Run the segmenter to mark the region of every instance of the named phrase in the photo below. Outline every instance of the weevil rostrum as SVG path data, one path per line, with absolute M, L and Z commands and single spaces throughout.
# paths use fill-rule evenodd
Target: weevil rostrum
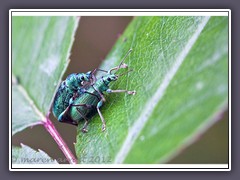
M 68 76 L 66 80 L 62 82 L 58 89 L 53 102 L 53 106 L 52 110 L 54 115 L 58 120 L 60 122 L 76 125 L 82 120 L 86 121 L 85 122 L 81 132 L 87 132 L 87 126 L 89 122 L 89 118 L 93 116 L 97 112 L 101 118 L 102 124 L 102 131 L 105 131 L 106 127 L 106 123 L 100 109 L 105 101 L 104 93 L 110 94 L 111 93 L 119 93 L 123 92 L 131 95 L 135 95 L 137 91 L 121 90 L 113 90 L 109 88 L 110 83 L 117 80 L 121 76 L 124 74 L 116 74 L 120 68 L 128 68 L 127 64 L 123 63 L 126 58 L 133 49 L 130 49 L 125 56 L 121 62 L 118 66 L 114 67 L 107 71 L 99 69 L 92 70 L 86 73 L 72 74 Z M 100 77 L 101 78 L 96 78 L 95 73 L 97 71 L 102 71 L 107 74 Z

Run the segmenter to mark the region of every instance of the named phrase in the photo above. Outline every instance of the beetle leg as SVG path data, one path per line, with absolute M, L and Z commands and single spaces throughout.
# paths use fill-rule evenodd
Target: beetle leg
M 76 108 L 79 114 L 83 117 L 85 121 L 84 125 L 82 129 L 83 134 L 84 133 L 88 132 L 87 128 L 86 130 L 89 120 L 81 113 L 80 109 Z
M 90 82 L 91 85 L 95 84 L 95 83 L 97 80 L 96 76 L 94 76 L 96 75 L 92 73 L 91 77 Z
M 97 110 L 102 122 L 102 131 L 105 131 L 106 127 L 106 123 L 102 114 L 100 110 L 100 108 L 103 104 L 104 101 L 102 100 L 98 102 L 97 106 Z
M 97 92 L 100 96 L 102 101 L 105 102 L 106 100 L 102 93 L 97 89 L 93 86 L 92 86 L 95 91 L 97 91 Z M 92 93 L 86 92 L 87 93 L 91 94 Z M 99 100 L 101 99 L 99 98 L 98 98 Z M 94 95 L 93 93 L 92 95 Z M 96 95 L 95 94 L 95 96 L 96 96 Z
M 77 94 L 75 93 L 72 98 L 70 98 L 68 107 L 58 116 L 58 120 L 59 122 L 63 122 L 75 125 L 77 126 L 77 123 L 74 121 L 68 119 L 67 116 L 68 113 L 70 109 L 74 102 L 74 98 L 75 99 Z
M 112 68 L 107 72 L 109 73 L 110 75 L 113 70 L 117 70 L 121 68 L 126 68 L 129 66 L 127 64 L 123 63 L 124 61 L 132 50 L 133 49 L 129 49 L 129 50 L 122 60 L 119 66 Z
M 64 120 L 64 118 L 69 110 L 70 106 L 68 106 L 58 117 L 58 121 L 63 122 Z
M 62 123 L 65 123 L 73 125 L 78 126 L 78 124 L 76 122 L 69 119 L 65 117 L 61 116 L 61 113 L 58 118 L 58 121 Z
M 83 115 L 81 111 L 79 110 L 81 109 L 76 108 L 79 114 L 83 117 L 85 121 L 84 125 L 82 129 L 83 134 L 84 133 L 88 132 L 88 130 L 86 129 L 88 125 L 89 121 L 86 117 L 87 116 Z M 80 106 L 85 107 L 88 109 L 93 108 L 93 106 L 88 104 L 76 104 L 74 105 L 75 104 L 71 105 L 76 107 Z
M 128 65 L 124 63 L 119 66 L 114 67 L 109 70 L 108 72 L 110 75 L 113 70 L 117 70 L 123 68 L 127 68 L 128 66 Z
M 122 90 L 117 90 L 107 89 L 106 92 L 109 93 L 120 93 L 124 92 L 128 94 L 135 95 L 136 93 L 135 89 L 134 91 Z
M 97 71 L 101 71 L 107 73 L 108 71 L 97 68 L 93 70 L 92 73 L 93 74 Z
M 68 112 L 70 109 L 72 105 L 73 104 L 69 104 L 69 105 L 58 117 L 58 121 L 61 122 L 70 124 L 78 126 L 77 125 L 77 123 L 76 122 L 71 120 L 68 118 L 67 117 Z
M 96 84 L 94 83 L 98 80 L 97 79 L 95 75 L 96 71 L 101 71 L 107 73 L 108 71 L 97 68 L 93 70 L 91 74 L 92 75 L 91 84 L 91 85 Z
M 61 113 L 58 118 L 58 121 L 62 123 L 65 123 L 73 125 L 78 126 L 78 123 L 74 121 L 70 120 L 70 119 L 63 116 L 61 116 Z

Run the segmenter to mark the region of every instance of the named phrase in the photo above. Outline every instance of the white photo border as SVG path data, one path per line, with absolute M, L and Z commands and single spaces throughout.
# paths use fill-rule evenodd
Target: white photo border
M 9 12 L 9 81 L 9 150 L 9 171 L 62 171 L 64 170 L 69 171 L 230 171 L 231 169 L 231 100 L 231 9 L 10 9 Z M 11 37 L 12 29 L 11 22 L 12 16 L 228 16 L 229 20 L 228 34 L 229 38 L 228 47 L 229 47 L 228 62 L 228 69 L 229 67 L 228 76 L 229 80 L 228 93 L 229 123 L 228 154 L 228 164 L 83 164 L 78 164 L 74 165 L 70 164 L 24 164 L 12 164 L 12 104 L 12 96 L 11 98 L 12 90 L 12 72 L 11 41 Z

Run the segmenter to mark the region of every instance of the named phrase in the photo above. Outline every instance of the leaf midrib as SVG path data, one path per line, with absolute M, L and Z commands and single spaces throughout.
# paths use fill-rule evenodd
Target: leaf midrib
M 45 117 L 37 107 L 36 105 L 35 107 L 35 104 L 32 100 L 28 93 L 21 84 L 17 84 L 15 85 L 19 91 L 23 96 L 29 104 L 29 105 L 40 118 L 39 120 L 44 121 L 46 118 Z M 12 74 L 12 78 L 15 79 L 17 78 Z

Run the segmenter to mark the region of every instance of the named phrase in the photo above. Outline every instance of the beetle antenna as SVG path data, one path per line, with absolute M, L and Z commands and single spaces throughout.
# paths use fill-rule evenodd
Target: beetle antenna
M 129 49 L 129 50 L 124 57 L 119 65 L 119 69 L 120 68 L 124 61 L 127 57 L 132 51 L 132 49 Z
M 121 74 L 116 75 L 119 76 L 117 77 L 122 76 L 134 70 L 132 69 L 129 70 Z
M 123 64 L 124 61 L 130 53 L 131 53 L 132 49 L 129 49 L 129 50 L 124 57 L 119 65 L 119 66 L 113 68 L 109 70 L 110 75 L 113 70 L 117 70 L 115 73 L 121 68 L 125 68 L 128 66 L 125 64 Z

